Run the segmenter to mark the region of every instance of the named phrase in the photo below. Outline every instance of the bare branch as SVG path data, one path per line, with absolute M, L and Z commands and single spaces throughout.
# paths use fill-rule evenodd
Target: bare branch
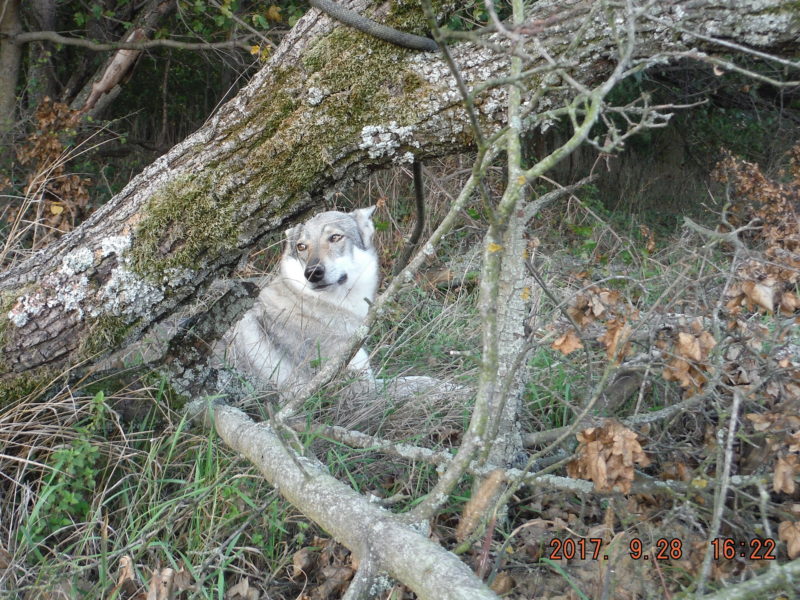
M 185 42 L 169 39 L 159 39 L 134 42 L 96 42 L 87 39 L 64 36 L 55 31 L 39 31 L 35 32 L 25 32 L 9 37 L 14 43 L 19 44 L 38 41 L 47 41 L 57 44 L 80 47 L 95 51 L 105 51 L 125 49 L 138 50 L 161 47 L 188 50 L 214 50 L 224 48 L 233 48 L 248 49 L 253 36 L 246 36 L 222 42 Z
M 742 399 L 740 391 L 733 389 L 733 399 L 727 431 L 727 438 L 723 446 L 723 438 L 725 431 L 721 428 L 717 433 L 717 444 L 718 450 L 717 469 L 721 474 L 718 484 L 715 489 L 714 506 L 712 520 L 708 532 L 708 541 L 703 560 L 701 569 L 697 577 L 696 597 L 701 598 L 704 593 L 706 582 L 711 570 L 711 562 L 713 557 L 712 542 L 719 534 L 728 495 L 733 457 L 733 446 L 736 435 L 740 407 Z
M 796 581 L 800 576 L 800 557 L 790 562 L 781 565 L 773 564 L 766 573 L 744 582 L 724 587 L 718 593 L 702 596 L 703 600 L 752 600 L 764 597 L 765 593 L 775 589 L 782 588 L 788 590 L 795 589 Z
M 225 443 L 251 461 L 271 484 L 275 485 L 283 497 L 348 548 L 362 561 L 374 561 L 374 572 L 385 571 L 409 587 L 420 597 L 441 600 L 497 600 L 497 596 L 485 587 L 462 561 L 391 513 L 373 503 L 330 475 L 324 465 L 313 458 L 297 455 L 283 444 L 270 424 L 254 422 L 242 412 L 230 406 L 196 400 L 188 409 L 195 419 L 203 417 L 213 423 L 218 434 Z M 392 542 L 376 544 L 375 540 Z

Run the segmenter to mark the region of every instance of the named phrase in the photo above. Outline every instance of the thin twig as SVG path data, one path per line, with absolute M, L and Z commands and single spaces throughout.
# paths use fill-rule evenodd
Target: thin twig
M 728 427 L 726 444 L 723 451 L 722 440 L 718 439 L 721 457 L 717 464 L 722 463 L 721 474 L 715 494 L 714 510 L 704 557 L 701 569 L 697 581 L 696 596 L 699 600 L 704 595 L 705 587 L 711 568 L 713 556 L 713 549 L 712 542 L 719 534 L 723 512 L 725 508 L 727 496 L 730 485 L 730 475 L 733 458 L 733 446 L 736 435 L 741 399 L 741 394 L 734 386 L 732 404 Z M 717 436 L 722 438 L 722 429 Z
M 95 42 L 91 40 L 64 36 L 55 31 L 38 31 L 34 32 L 23 32 L 10 38 L 13 43 L 20 44 L 30 42 L 47 41 L 57 44 L 80 47 L 93 51 L 107 51 L 125 49 L 142 50 L 152 48 L 162 47 L 186 50 L 212 50 L 224 48 L 236 48 L 247 49 L 253 36 L 249 35 L 232 40 L 220 42 L 185 42 L 169 39 L 159 39 L 136 42 Z
M 393 275 L 397 276 L 406 265 L 413 251 L 420 241 L 425 225 L 425 204 L 424 183 L 422 169 L 422 163 L 415 160 L 412 168 L 415 197 L 416 215 L 415 226 L 411 234 L 393 268 Z

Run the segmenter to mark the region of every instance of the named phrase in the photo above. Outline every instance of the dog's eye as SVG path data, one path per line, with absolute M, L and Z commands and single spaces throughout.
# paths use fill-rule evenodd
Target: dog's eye
M 333 234 L 329 239 L 329 241 L 334 243 L 340 241 L 343 237 L 342 235 L 338 234 Z
M 296 245 L 296 249 L 300 252 L 304 252 L 307 248 L 307 245 L 303 243 L 299 243 Z

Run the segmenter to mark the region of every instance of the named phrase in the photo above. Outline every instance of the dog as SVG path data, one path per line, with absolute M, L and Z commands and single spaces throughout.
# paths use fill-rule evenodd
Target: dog
M 379 263 L 373 240 L 375 229 L 372 219 L 375 206 L 349 212 L 329 211 L 318 214 L 286 231 L 285 245 L 277 275 L 261 290 L 255 304 L 223 338 L 224 362 L 248 377 L 258 389 L 274 389 L 284 394 L 308 381 L 324 361 L 343 352 L 349 338 L 362 323 L 376 294 L 379 282 Z M 363 377 L 372 378 L 367 352 L 361 347 L 347 368 Z

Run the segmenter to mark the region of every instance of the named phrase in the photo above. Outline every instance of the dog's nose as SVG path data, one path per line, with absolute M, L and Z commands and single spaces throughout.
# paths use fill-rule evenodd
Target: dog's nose
M 317 283 L 322 280 L 325 274 L 325 268 L 320 264 L 308 265 L 304 271 L 304 275 L 307 280 L 312 283 Z

